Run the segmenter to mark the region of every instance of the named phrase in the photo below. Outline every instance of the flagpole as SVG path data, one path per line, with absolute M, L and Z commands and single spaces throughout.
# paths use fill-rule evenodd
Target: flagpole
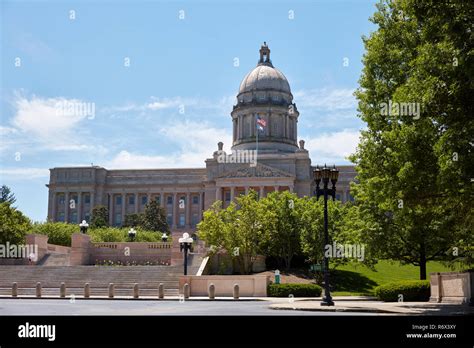
M 256 136 L 256 156 L 255 163 L 258 163 L 258 139 L 259 129 L 257 125 L 257 123 L 255 128 L 257 133 Z

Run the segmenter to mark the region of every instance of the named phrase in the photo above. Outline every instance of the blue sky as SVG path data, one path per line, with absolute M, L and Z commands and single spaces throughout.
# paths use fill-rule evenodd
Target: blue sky
M 375 29 L 368 19 L 375 10 L 375 1 L 356 0 L 350 1 L 111 1 L 3 1 L 1 5 L 0 183 L 11 187 L 17 198 L 16 206 L 34 220 L 45 220 L 47 212 L 47 187 L 50 167 L 98 164 L 107 168 L 149 168 L 204 167 L 204 162 L 217 147 L 217 141 L 223 141 L 225 150 L 230 148 L 232 126 L 230 115 L 240 81 L 257 64 L 259 47 L 265 40 L 270 47 L 273 64 L 288 78 L 300 115 L 298 137 L 306 141 L 313 163 L 348 164 L 346 156 L 354 150 L 362 124 L 356 115 L 356 102 L 353 96 L 362 68 L 361 59 L 364 51 L 361 37 Z M 81 115 L 58 112 L 58 105 L 72 103 L 94 105 L 94 115 Z

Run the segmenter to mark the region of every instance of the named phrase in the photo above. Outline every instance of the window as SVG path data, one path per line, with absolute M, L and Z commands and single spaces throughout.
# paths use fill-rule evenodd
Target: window
M 172 222 L 173 218 L 172 220 L 172 214 L 168 213 L 170 214 L 167 214 L 167 219 L 166 217 L 168 225 L 172 225 L 173 221 Z
M 198 225 L 196 224 L 200 221 L 199 220 L 198 214 L 193 214 L 192 219 L 192 224 L 193 226 Z
M 146 205 L 147 203 L 147 196 L 142 196 L 141 199 L 141 203 L 142 205 Z
M 349 199 L 352 203 L 354 201 L 354 197 L 349 193 Z
M 193 204 L 199 204 L 199 196 L 193 196 L 192 201 Z
M 122 222 L 122 217 L 121 213 L 116 213 L 115 216 L 115 225 L 120 225 Z
M 225 194 L 225 200 L 226 202 L 230 202 L 231 198 L 231 193 L 228 191 L 226 191 Z
M 84 203 L 86 204 L 90 204 L 90 194 L 85 194 L 84 197 Z
M 59 200 L 59 204 L 65 204 L 65 196 L 66 195 L 62 194 L 58 196 Z
M 184 214 L 180 214 L 179 217 L 179 226 L 181 226 L 181 227 L 185 225 L 185 216 Z
M 122 203 L 122 197 L 123 196 L 119 195 L 115 197 L 115 201 L 116 205 L 121 205 Z
M 70 215 L 70 220 L 69 222 L 73 223 L 77 223 L 77 212 L 72 212 Z
M 155 196 L 155 200 L 158 205 L 162 204 L 161 203 L 161 196 Z
M 85 213 L 85 218 L 86 222 L 88 222 L 89 224 L 90 220 L 90 213 Z
M 134 205 L 135 203 L 135 196 L 133 195 L 131 196 L 129 196 L 128 199 L 128 204 L 130 205 Z
M 167 199 L 167 204 L 169 205 L 173 204 L 173 197 L 172 196 L 168 196 Z
M 72 199 L 73 200 L 75 205 L 76 204 L 78 203 L 78 195 L 76 194 L 72 195 L 71 195 L 70 199 L 70 203 Z
M 65 220 L 65 213 L 63 212 L 59 212 L 57 220 L 60 222 L 64 222 Z
M 180 209 L 184 209 L 185 207 L 186 202 L 186 198 L 185 196 L 181 196 L 179 199 L 179 207 Z

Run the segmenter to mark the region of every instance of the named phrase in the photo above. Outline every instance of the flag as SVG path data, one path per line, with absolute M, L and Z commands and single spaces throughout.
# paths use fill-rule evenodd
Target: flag
M 261 131 L 263 131 L 266 126 L 266 121 L 263 119 L 259 117 L 261 116 L 257 116 L 256 125 L 257 123 L 257 129 Z

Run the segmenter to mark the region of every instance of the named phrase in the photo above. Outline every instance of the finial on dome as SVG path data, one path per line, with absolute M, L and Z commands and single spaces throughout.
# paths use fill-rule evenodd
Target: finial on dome
M 264 64 L 272 66 L 272 64 L 270 58 L 270 50 L 266 42 L 264 42 L 260 49 L 260 55 L 259 64 Z

